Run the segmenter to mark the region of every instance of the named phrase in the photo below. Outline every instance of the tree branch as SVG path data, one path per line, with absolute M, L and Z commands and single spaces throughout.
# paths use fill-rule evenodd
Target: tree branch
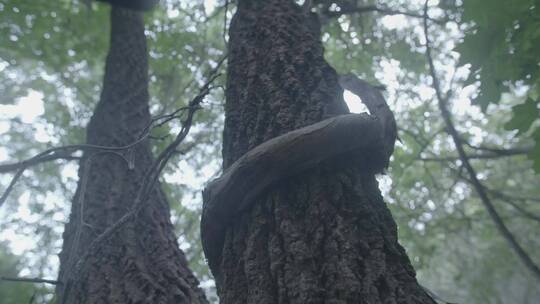
M 17 170 L 9 185 L 0 197 L 0 208 L 3 204 L 26 169 L 39 164 L 60 159 L 69 160 L 79 160 L 82 158 L 73 155 L 75 152 L 93 150 L 105 152 L 110 152 L 121 157 L 127 162 L 130 168 L 134 165 L 118 151 L 128 151 L 135 146 L 150 136 L 150 131 L 165 124 L 174 119 L 182 118 L 182 111 L 190 110 L 188 116 L 193 114 L 190 109 L 194 106 L 192 104 L 197 98 L 197 106 L 208 93 L 211 88 L 209 86 L 218 75 L 214 75 L 218 69 L 227 57 L 226 54 L 219 62 L 216 68 L 213 70 L 211 80 L 203 86 L 204 90 L 186 107 L 182 107 L 169 114 L 160 115 L 153 118 L 148 125 L 144 128 L 140 137 L 132 143 L 125 146 L 116 147 L 87 144 L 68 145 L 59 147 L 50 148 L 28 159 L 19 162 L 0 165 L 0 173 L 5 173 Z
M 49 155 L 45 155 L 41 157 L 35 157 L 25 160 L 18 162 L 12 163 L 0 164 L 0 174 L 19 170 L 24 167 L 28 167 L 40 164 L 46 162 L 58 160 L 80 160 L 80 157 L 73 156 L 72 153 L 68 153 L 67 151 L 59 151 Z
M 72 154 L 80 150 L 94 150 L 111 152 L 123 158 L 131 167 L 131 163 L 121 155 L 117 151 L 127 150 L 141 142 L 149 135 L 149 126 L 144 134 L 139 139 L 128 145 L 119 147 L 112 147 L 87 144 L 69 145 L 48 149 L 26 160 L 13 164 L 7 165 L 7 168 L 11 169 L 16 168 L 17 172 L 12 179 L 10 183 L 0 198 L 0 207 L 3 205 L 9 194 L 20 177 L 28 167 L 48 161 L 63 158 L 63 159 L 78 158 Z
M 447 101 L 443 97 L 438 78 L 435 69 L 432 56 L 428 30 L 428 0 L 426 0 L 424 7 L 424 16 L 423 21 L 426 44 L 426 56 L 436 95 L 438 101 L 438 105 L 445 123 L 447 127 L 447 131 L 453 140 L 463 165 L 470 177 L 472 184 L 498 230 L 523 263 L 532 273 L 540 281 L 540 269 L 517 241 L 513 235 L 506 226 L 494 206 L 487 194 L 486 190 L 477 177 L 475 169 L 471 165 L 463 146 L 463 142 L 452 121 L 451 114 L 446 105 Z
M 19 282 L 34 283 L 43 283 L 56 285 L 61 284 L 63 284 L 59 281 L 46 279 L 38 278 L 32 278 L 16 277 L 12 277 L 0 276 L 0 280 L 3 281 Z
M 510 205 L 525 217 L 538 222 L 540 223 L 540 216 L 535 214 L 513 202 L 511 198 L 505 196 L 500 199 L 504 202 L 505 202 Z
M 470 144 L 467 140 L 463 140 L 464 144 L 475 150 L 484 151 L 503 156 L 507 155 L 526 154 L 531 152 L 533 148 L 533 146 L 529 146 L 513 148 L 503 148 L 493 147 L 477 146 Z
M 492 152 L 481 153 L 467 154 L 467 159 L 494 159 L 514 156 L 525 155 L 529 153 L 533 149 L 529 148 L 517 148 L 515 149 L 499 150 L 499 152 L 492 151 Z M 441 157 L 421 157 L 416 160 L 420 161 L 434 161 L 438 162 L 455 161 L 461 159 L 459 155 L 455 156 Z
M 540 215 L 535 214 L 516 203 L 513 201 L 535 201 L 540 202 L 540 199 L 535 198 L 531 197 L 526 197 L 511 195 L 491 188 L 484 185 L 485 190 L 491 194 L 494 199 L 497 199 L 510 205 L 525 217 L 530 219 L 536 221 L 540 222 Z M 457 172 L 458 178 L 465 181 L 470 184 L 474 186 L 471 179 L 463 175 L 461 171 Z M 462 170 L 463 166 L 460 166 L 459 169 Z M 456 169 L 451 168 L 451 170 L 456 171 Z
M 98 249 L 127 223 L 137 218 L 138 214 L 144 209 L 145 204 L 161 173 L 168 161 L 175 153 L 177 147 L 186 137 L 190 131 L 195 113 L 201 108 L 200 104 L 209 93 L 212 88 L 210 85 L 221 75 L 217 73 L 226 57 L 225 55 L 218 63 L 211 73 L 207 81 L 200 90 L 199 94 L 190 101 L 187 107 L 184 108 L 188 110 L 185 120 L 182 123 L 182 128 L 173 142 L 165 148 L 156 159 L 143 179 L 142 184 L 130 211 L 125 214 L 118 220 L 92 241 L 87 250 L 78 260 L 71 272 L 67 276 L 67 285 L 69 286 L 72 280 L 76 279 L 82 270 L 90 256 L 96 253 Z M 166 116 L 171 119 L 178 116 L 174 113 Z
M 415 18 L 424 18 L 423 14 L 420 14 L 413 12 L 397 10 L 379 6 L 375 5 L 368 5 L 366 6 L 340 8 L 340 11 L 334 11 L 326 10 L 321 13 L 330 18 L 335 18 L 339 17 L 343 15 L 358 14 L 374 12 L 379 13 L 385 15 L 402 15 Z M 444 24 L 447 20 L 441 20 L 427 17 L 428 19 L 436 23 L 440 24 Z

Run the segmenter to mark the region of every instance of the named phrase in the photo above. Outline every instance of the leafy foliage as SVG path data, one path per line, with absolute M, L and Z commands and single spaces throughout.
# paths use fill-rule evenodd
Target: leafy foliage
M 501 94 L 513 89 L 526 88 L 526 103 L 513 107 L 512 119 L 506 125 L 509 130 L 518 129 L 518 136 L 530 129 L 537 129 L 533 124 L 540 116 L 540 101 L 538 97 L 538 90 L 540 86 L 540 75 L 539 71 L 540 59 L 540 7 L 536 1 L 530 0 L 504 1 L 500 0 L 488 2 L 477 0 L 463 2 L 463 10 L 462 21 L 468 25 L 463 41 L 456 49 L 461 55 L 460 64 L 470 63 L 471 73 L 467 83 L 479 82 L 479 91 L 475 101 L 484 111 L 491 104 L 498 104 L 501 98 Z M 537 144 L 529 156 L 535 163 L 535 170 L 540 173 L 540 131 L 532 130 L 530 134 Z
M 399 227 L 400 241 L 405 245 L 422 283 L 448 300 L 463 303 L 536 303 L 540 296 L 535 284 L 496 231 L 463 171 L 438 110 L 426 61 L 421 18 L 367 12 L 324 19 L 323 37 L 327 58 L 340 73 L 355 72 L 371 82 L 385 85 L 388 102 L 395 113 L 403 143 L 397 145 L 388 175 L 381 179 L 386 198 Z M 61 0 L 57 1 L 0 1 L 0 34 L 8 40 L 0 46 L 0 108 L 0 161 L 13 161 L 26 158 L 50 146 L 84 142 L 84 128 L 99 97 L 105 56 L 108 45 L 108 7 L 96 1 L 89 9 L 81 1 Z M 441 0 L 438 5 L 429 7 L 430 17 L 445 21 L 431 24 L 436 65 L 442 86 L 453 94 L 448 94 L 454 121 L 470 155 L 481 154 L 485 148 L 509 148 L 528 146 L 533 138 L 537 142 L 532 151 L 535 168 L 540 171 L 540 129 L 538 125 L 538 28 L 538 6 L 531 9 L 533 1 L 472 0 L 462 1 Z M 224 54 L 223 27 L 224 15 L 223 0 L 211 8 L 198 1 L 165 1 L 146 16 L 150 56 L 151 111 L 155 116 L 183 106 L 195 95 L 206 74 Z M 41 165 L 27 171 L 0 212 L 0 239 L 9 240 L 9 247 L 24 248 L 22 255 L 1 254 L 0 264 L 18 265 L 0 269 L 0 274 L 17 275 L 21 270 L 32 276 L 54 277 L 57 266 L 56 255 L 76 183 L 77 162 L 59 161 Z M 213 286 L 202 253 L 199 237 L 200 188 L 219 169 L 223 92 L 217 88 L 203 105 L 192 133 L 165 170 L 162 183 L 170 203 L 180 245 L 197 275 L 211 293 Z M 522 155 L 508 157 L 473 158 L 472 162 L 501 215 L 535 261 L 540 261 L 539 216 L 540 177 L 533 172 L 531 162 Z M 19 107 L 32 92 L 41 93 L 43 112 L 33 120 L 3 112 L 4 107 Z M 154 131 L 153 150 L 160 151 L 174 136 L 180 125 L 173 123 Z M 423 2 L 387 0 L 384 7 L 421 14 Z M 16 285 L 22 288 L 16 303 L 27 302 L 32 292 L 29 285 Z M 376 1 L 317 1 L 374 5 Z M 0 176 L 1 191 L 8 184 L 10 175 Z M 520 137 L 515 138 L 507 129 L 517 129 Z M 471 106 L 473 98 L 486 112 Z M 228 21 L 234 7 L 230 3 Z M 7 283 L 0 282 L 0 294 L 2 289 Z

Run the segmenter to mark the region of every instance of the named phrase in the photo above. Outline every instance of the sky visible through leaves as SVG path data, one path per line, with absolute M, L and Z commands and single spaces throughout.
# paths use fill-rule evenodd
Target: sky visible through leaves
M 339 73 L 354 73 L 371 83 L 385 85 L 384 94 L 396 117 L 400 139 L 387 174 L 379 177 L 380 186 L 399 228 L 399 236 L 417 270 L 420 282 L 448 301 L 463 303 L 540 303 L 540 284 L 522 264 L 494 226 L 465 170 L 439 110 L 432 77 L 427 64 L 423 18 L 398 13 L 368 12 L 325 18 L 322 35 L 327 59 Z M 535 262 L 540 264 L 540 130 L 539 81 L 540 9 L 534 1 L 441 0 L 428 2 L 429 32 L 435 69 L 457 130 L 466 143 L 465 149 L 480 181 L 509 229 Z M 7 37 L 0 45 L 0 165 L 25 159 L 49 147 L 83 143 L 85 126 L 99 97 L 105 56 L 108 45 L 108 6 L 93 2 L 89 9 L 82 1 L 65 0 L 43 3 L 9 0 L 0 0 L 0 37 Z M 225 52 L 224 32 L 224 1 L 167 1 L 146 15 L 150 62 L 151 111 L 153 115 L 169 112 L 184 105 L 195 95 L 208 72 Z M 27 170 L 0 211 L 0 271 L 13 275 L 55 278 L 62 233 L 77 180 L 77 162 L 58 161 Z M 168 197 L 180 245 L 185 252 L 193 269 L 214 301 L 213 281 L 203 258 L 198 233 L 201 204 L 200 191 L 208 180 L 220 174 L 220 147 L 224 96 L 222 88 L 217 88 L 207 98 L 183 150 L 169 164 L 162 176 L 163 187 Z M 424 1 L 356 1 L 357 5 L 369 5 L 422 15 Z M 154 135 L 165 139 L 153 141 L 154 152 L 162 150 L 180 128 L 177 122 L 153 131 Z M 21 299 L 36 291 L 44 304 L 51 296 L 51 288 L 28 285 L 17 285 Z M 367 111 L 358 97 L 347 91 L 343 95 L 352 113 Z M 4 191 L 13 174 L 0 175 L 0 191 Z M 229 22 L 235 9 L 231 2 L 225 19 Z M 0 282 L 0 298 L 7 293 L 4 282 Z M 348 1 L 336 1 L 331 10 Z M 219 85 L 224 85 L 226 77 L 220 76 Z

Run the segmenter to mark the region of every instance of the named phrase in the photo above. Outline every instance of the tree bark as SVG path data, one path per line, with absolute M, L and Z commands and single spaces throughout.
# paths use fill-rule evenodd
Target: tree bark
M 209 258 L 222 303 L 431 303 L 435 303 L 416 282 L 414 270 L 403 248 L 398 244 L 396 225 L 380 194 L 371 164 L 381 156 L 369 151 L 353 152 L 325 160 L 299 173 L 276 182 L 255 199 L 248 209 L 238 212 L 225 228 L 224 243 L 217 258 Z M 319 122 L 325 118 L 348 113 L 335 70 L 324 60 L 316 16 L 303 10 L 291 0 L 240 0 L 236 14 L 231 22 L 223 152 L 223 165 L 225 170 L 243 155 L 260 144 L 293 130 Z
M 159 184 L 155 186 L 148 200 L 136 220 L 127 223 L 94 254 L 90 256 L 79 272 L 74 276 L 74 268 L 80 258 L 88 249 L 90 243 L 125 214 L 130 211 L 145 176 L 154 160 L 146 140 L 125 151 L 112 152 L 92 151 L 85 154 L 79 172 L 80 179 L 73 203 L 69 223 L 65 226 L 63 247 L 60 257 L 59 281 L 63 283 L 57 287 L 58 303 L 207 303 L 204 294 L 198 287 L 199 283 L 187 266 L 186 258 L 178 246 L 170 219 L 169 206 Z M 114 7 L 111 13 L 111 43 L 106 65 L 102 95 L 87 128 L 87 143 L 101 146 L 125 146 L 136 141 L 150 122 L 148 103 L 148 66 L 146 42 L 142 13 Z

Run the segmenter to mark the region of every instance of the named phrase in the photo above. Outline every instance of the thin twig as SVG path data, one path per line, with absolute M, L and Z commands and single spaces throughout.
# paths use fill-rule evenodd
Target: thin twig
M 528 210 L 513 201 L 536 201 L 540 202 L 540 199 L 529 197 L 525 197 L 510 195 L 506 193 L 496 190 L 486 186 L 483 186 L 486 191 L 496 200 L 499 200 L 511 206 L 515 209 L 526 218 L 539 222 L 540 222 L 540 216 Z M 463 166 L 459 166 L 459 171 L 453 168 L 450 168 L 452 171 L 457 172 L 457 176 L 459 180 L 463 180 L 474 187 L 473 181 L 469 178 L 463 175 L 462 172 Z
M 515 196 L 493 189 L 486 187 L 484 187 L 488 192 L 492 194 L 495 198 L 500 200 L 510 205 L 520 213 L 526 218 L 540 222 L 540 216 L 526 209 L 513 201 L 520 201 L 524 202 L 529 201 L 535 201 L 540 202 L 540 199 L 536 198 L 529 197 Z
M 487 147 L 483 146 L 477 146 L 473 145 L 467 141 L 463 140 L 464 144 L 475 150 L 485 151 L 496 154 L 501 155 L 511 155 L 516 154 L 521 152 L 521 153 L 525 154 L 531 152 L 534 146 L 530 146 L 511 148 Z
M 10 182 L 10 183 L 0 198 L 0 208 L 6 200 L 12 190 L 14 186 L 17 182 L 24 172 L 26 168 L 26 166 L 22 167 L 16 172 L 16 173 Z
M 57 154 L 63 156 L 60 158 L 67 159 L 66 155 L 75 153 L 80 150 L 100 150 L 112 152 L 126 150 L 131 148 L 144 140 L 149 135 L 149 131 L 140 138 L 129 145 L 118 147 L 112 147 L 87 144 L 70 145 L 48 149 L 27 160 L 14 164 L 10 164 L 10 169 L 18 169 L 17 173 L 15 174 L 10 183 L 0 198 L 0 207 L 3 205 L 9 194 L 20 177 L 28 167 L 48 161 L 55 160 Z M 122 156 L 116 152 L 115 154 Z
M 426 56 L 436 95 L 438 101 L 438 105 L 445 123 L 447 127 L 447 131 L 453 140 L 461 160 L 471 180 L 472 184 L 498 230 L 524 264 L 533 274 L 540 281 L 540 269 L 517 241 L 513 235 L 506 226 L 491 201 L 482 183 L 478 180 L 475 169 L 471 165 L 463 146 L 463 142 L 452 121 L 451 114 L 447 107 L 446 101 L 443 97 L 438 77 L 437 77 L 433 60 L 428 31 L 428 0 L 426 0 L 424 7 L 424 16 L 423 21 L 426 44 Z
M 510 205 L 520 213 L 526 218 L 536 221 L 540 223 L 540 215 L 537 215 L 517 204 L 509 197 L 505 196 L 501 196 L 500 199 L 504 202 Z
M 528 154 L 532 149 L 514 149 L 512 150 L 500 150 L 504 152 L 491 152 L 481 153 L 467 154 L 467 159 L 494 159 L 508 157 L 524 155 Z M 441 157 L 421 157 L 416 160 L 421 161 L 428 161 L 426 162 L 433 161 L 439 162 L 454 161 L 461 159 L 459 155 L 455 156 Z
M 0 280 L 3 281 L 19 282 L 34 283 L 43 283 L 55 285 L 62 284 L 60 281 L 52 280 L 49 279 L 35 278 L 15 277 L 0 276 Z
M 89 258 L 91 256 L 122 227 L 127 223 L 135 219 L 143 208 L 161 173 L 168 161 L 175 153 L 176 148 L 185 139 L 189 132 L 192 125 L 194 115 L 201 108 L 200 104 L 209 93 L 211 89 L 210 86 L 220 74 L 216 74 L 227 56 L 224 56 L 220 61 L 209 77 L 208 81 L 202 87 L 199 94 L 191 100 L 188 106 L 188 113 L 186 119 L 183 121 L 181 130 L 175 139 L 156 159 L 148 172 L 143 179 L 141 187 L 130 211 L 124 215 L 122 217 L 93 240 L 84 254 L 79 259 L 72 270 L 66 276 L 66 285 L 70 285 L 72 280 L 77 277 Z
M 37 292 L 35 289 L 32 295 L 29 300 L 29 304 L 33 304 L 34 303 Z
M 429 136 L 429 138 L 426 138 L 420 134 L 416 134 L 413 132 L 409 130 L 400 128 L 399 131 L 408 135 L 413 139 L 420 148 L 418 150 L 415 157 L 411 159 L 406 163 L 402 165 L 402 169 L 406 169 L 412 165 L 420 156 L 431 144 L 436 137 L 444 131 L 444 129 L 442 129 L 438 130 Z
M 62 152 L 57 152 L 50 155 L 46 155 L 42 157 L 35 159 L 31 159 L 18 162 L 10 163 L 0 164 L 0 174 L 19 170 L 23 167 L 27 167 L 36 165 L 42 163 L 57 160 L 80 160 L 80 157 L 73 156 L 72 153 Z
M 517 200 L 522 201 L 527 201 L 540 202 L 540 198 L 536 197 L 525 196 L 521 195 L 517 195 L 505 193 L 497 190 L 487 188 L 488 191 L 493 193 L 494 195 L 503 196 L 509 199 Z
M 413 12 L 397 10 L 379 6 L 375 5 L 366 5 L 368 6 L 363 6 L 347 8 L 342 8 L 338 11 L 333 11 L 327 10 L 321 13 L 324 15 L 331 18 L 339 17 L 343 15 L 353 14 L 358 13 L 364 13 L 375 12 L 380 13 L 386 15 L 402 15 L 415 18 L 424 18 L 423 14 L 420 14 Z M 447 20 L 441 20 L 427 17 L 428 19 L 436 23 L 440 24 L 444 24 Z
M 131 151 L 131 149 L 149 137 L 152 129 L 162 126 L 170 121 L 182 117 L 178 113 L 188 110 L 189 107 L 182 107 L 169 114 L 161 115 L 152 118 L 149 124 L 143 129 L 142 133 L 136 141 L 124 146 L 104 146 L 89 144 L 83 144 L 69 145 L 47 149 L 28 159 L 19 162 L 0 165 L 0 173 L 5 173 L 17 170 L 9 185 L 0 197 L 0 207 L 1 207 L 26 169 L 39 164 L 60 159 L 69 160 L 80 160 L 82 157 L 72 155 L 79 151 L 91 151 L 95 150 L 114 154 L 124 159 L 130 168 L 134 165 L 119 152 L 124 151 Z M 224 60 L 223 57 L 219 62 L 218 68 Z

